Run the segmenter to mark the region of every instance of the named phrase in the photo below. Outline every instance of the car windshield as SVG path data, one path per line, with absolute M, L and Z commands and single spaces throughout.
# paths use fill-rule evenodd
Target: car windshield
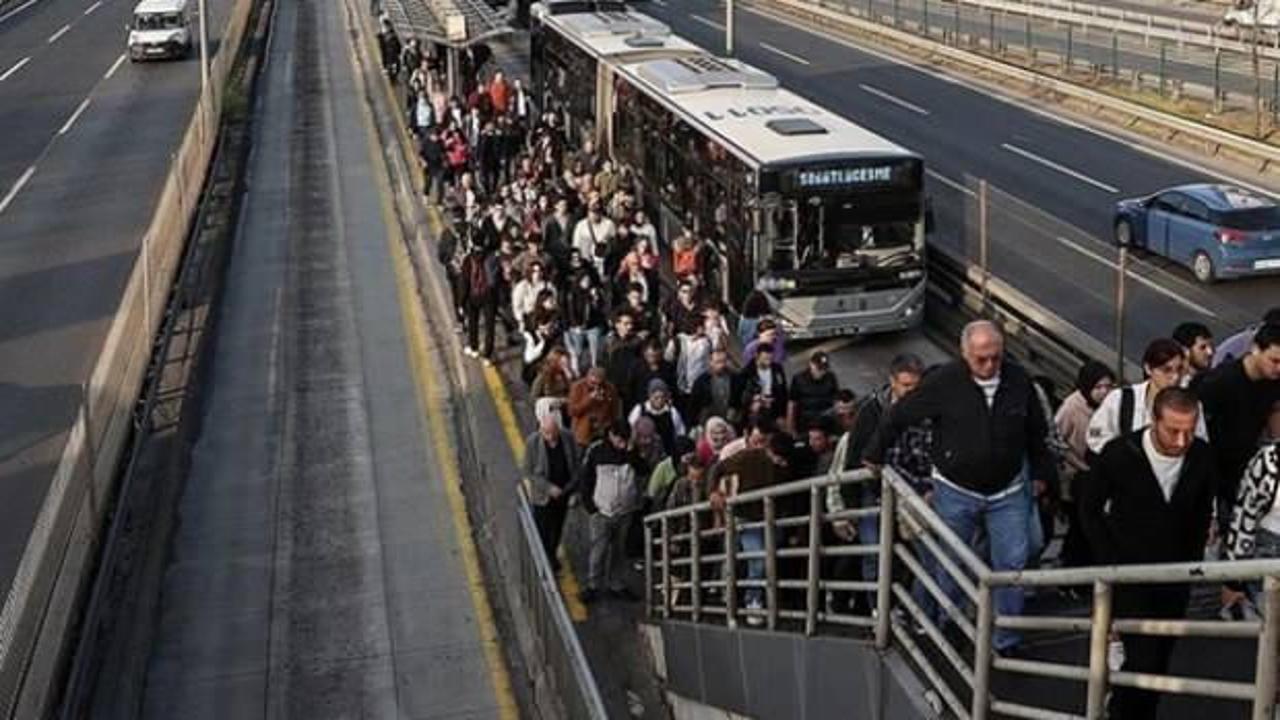
M 182 27 L 182 17 L 181 13 L 149 13 L 135 15 L 135 29 L 140 31 L 176 29 Z
M 1219 224 L 1226 228 L 1231 229 L 1250 232 L 1269 230 L 1280 230 L 1280 207 L 1274 206 L 1228 211 L 1220 213 Z

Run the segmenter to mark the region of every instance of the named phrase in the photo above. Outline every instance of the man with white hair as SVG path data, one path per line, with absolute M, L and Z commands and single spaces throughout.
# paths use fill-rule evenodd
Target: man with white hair
M 902 431 L 928 422 L 931 428 L 932 489 L 926 495 L 937 514 L 959 538 L 972 542 L 981 527 L 989 540 L 989 563 L 995 571 L 1022 570 L 1028 558 L 1030 509 L 1023 489 L 1031 481 L 1038 496 L 1056 481 L 1056 468 L 1046 442 L 1048 425 L 1029 375 L 1019 366 L 1004 359 L 1003 335 L 989 320 L 966 324 L 961 337 L 961 359 L 942 366 L 925 376 L 917 389 L 892 406 L 866 453 L 867 464 L 879 465 Z M 1023 605 L 1022 589 L 1012 588 L 995 591 L 996 612 L 1004 617 L 1020 615 Z M 1008 654 L 1020 642 L 1019 634 L 1002 628 L 995 633 L 996 651 Z M 936 580 L 949 596 L 959 601 L 955 583 L 946 572 L 935 569 Z M 946 619 L 935 614 L 935 623 Z
M 523 474 L 531 503 L 536 527 L 551 567 L 558 572 L 559 568 L 558 551 L 580 460 L 578 448 L 571 433 L 561 431 L 560 421 L 556 413 L 546 413 L 539 420 L 539 428 L 526 438 L 523 462 Z

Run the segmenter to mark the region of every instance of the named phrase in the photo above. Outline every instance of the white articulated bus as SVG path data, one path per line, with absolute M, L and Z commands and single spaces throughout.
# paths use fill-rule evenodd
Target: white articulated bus
M 716 57 L 673 35 L 662 23 L 633 12 L 544 15 L 536 25 L 532 62 L 536 88 L 547 101 L 562 108 L 617 161 L 636 172 L 646 203 L 659 209 L 664 238 L 671 238 L 681 224 L 690 224 L 713 243 L 722 261 L 708 284 L 735 308 L 752 289 L 763 292 L 790 336 L 804 338 L 889 332 L 916 326 L 922 319 L 925 294 L 925 237 L 931 214 L 924 192 L 922 158 L 781 87 L 775 77 L 738 61 Z

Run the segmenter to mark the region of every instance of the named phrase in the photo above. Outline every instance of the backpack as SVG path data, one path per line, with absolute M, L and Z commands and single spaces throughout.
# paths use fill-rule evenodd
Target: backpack
M 469 288 L 471 297 L 484 297 L 488 295 L 491 289 L 491 285 L 484 258 L 477 256 L 473 256 L 470 263 L 468 275 Z
M 673 273 L 678 277 L 682 277 L 688 275 L 696 274 L 698 270 L 698 255 L 697 250 L 693 248 L 683 250 L 676 250 L 673 255 Z

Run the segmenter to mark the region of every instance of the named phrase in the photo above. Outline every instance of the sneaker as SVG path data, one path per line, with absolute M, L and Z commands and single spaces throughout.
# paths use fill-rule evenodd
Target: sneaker
M 585 605 L 589 605 L 595 603 L 600 599 L 600 595 L 598 591 L 591 588 L 587 588 L 580 593 L 579 600 Z
M 764 626 L 765 618 L 758 614 L 748 614 L 746 617 L 746 622 L 749 626 L 756 627 Z M 745 610 L 758 612 L 763 610 L 763 605 L 761 601 L 757 600 L 747 602 Z
M 1113 640 L 1108 643 L 1107 663 L 1110 672 L 1119 672 L 1124 666 L 1126 659 L 1126 653 L 1124 643 L 1119 640 Z
M 474 348 L 470 346 L 466 346 L 464 349 L 464 354 L 468 356 L 473 358 L 478 357 L 478 353 Z
M 493 367 L 493 362 L 489 357 L 484 357 L 481 361 L 483 366 L 489 368 Z
M 1249 621 L 1260 621 L 1262 618 L 1256 607 L 1251 601 L 1245 599 L 1230 606 L 1222 607 L 1219 612 L 1219 616 L 1222 620 L 1230 622 Z

